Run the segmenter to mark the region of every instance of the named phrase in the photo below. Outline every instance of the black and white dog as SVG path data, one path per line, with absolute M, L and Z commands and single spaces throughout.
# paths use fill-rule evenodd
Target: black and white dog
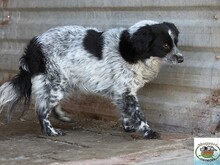
M 144 86 L 144 84 L 149 82 L 157 76 L 162 64 L 167 61 L 174 63 L 179 63 L 183 62 L 183 58 L 177 47 L 178 37 L 179 32 L 174 24 L 166 22 L 160 23 L 152 21 L 144 20 L 128 28 L 116 28 L 107 30 L 102 32 L 94 28 L 87 28 L 79 26 L 68 26 L 53 28 L 42 34 L 33 38 L 30 42 L 20 60 L 20 73 L 10 81 L 3 84 L 0 88 L 0 111 L 8 105 L 9 119 L 15 106 L 23 97 L 25 100 L 25 105 L 29 104 L 33 92 L 36 103 L 36 109 L 43 133 L 49 136 L 56 136 L 65 134 L 61 130 L 53 128 L 49 120 L 49 115 L 53 109 L 59 107 L 60 101 L 70 96 L 74 91 L 79 90 L 85 93 L 95 93 L 110 99 L 120 112 L 123 120 L 123 126 L 126 132 L 134 131 L 142 133 L 145 138 L 153 138 L 157 135 L 149 126 L 140 108 L 136 94 L 137 90 Z

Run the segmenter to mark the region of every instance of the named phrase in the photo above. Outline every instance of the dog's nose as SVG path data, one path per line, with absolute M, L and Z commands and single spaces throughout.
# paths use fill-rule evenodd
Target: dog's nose
M 182 63 L 184 60 L 183 56 L 177 56 L 177 61 L 178 63 Z
M 175 55 L 176 57 L 176 59 L 178 63 L 182 63 L 184 60 L 183 55 L 179 52 Z

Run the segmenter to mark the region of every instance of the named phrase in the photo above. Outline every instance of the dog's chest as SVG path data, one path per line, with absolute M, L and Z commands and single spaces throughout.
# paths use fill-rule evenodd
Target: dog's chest
M 161 59 L 153 57 L 144 62 L 140 62 L 137 64 L 133 65 L 131 70 L 133 71 L 133 78 L 131 82 L 131 87 L 134 92 L 136 92 L 139 88 L 143 87 L 145 83 L 149 83 L 151 81 L 156 78 L 160 70 L 162 63 L 163 63 Z

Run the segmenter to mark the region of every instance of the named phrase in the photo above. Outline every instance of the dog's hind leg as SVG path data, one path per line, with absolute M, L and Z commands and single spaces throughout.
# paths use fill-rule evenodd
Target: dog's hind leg
M 54 108 L 53 109 L 52 111 L 55 117 L 59 120 L 65 122 L 71 122 L 72 120 L 69 116 L 64 110 L 63 112 L 63 109 L 60 104 L 58 105 Z
M 144 138 L 157 138 L 159 135 L 150 128 L 146 120 L 142 111 L 141 112 L 140 106 L 138 100 L 136 96 L 128 92 L 124 93 L 123 92 L 122 96 L 118 97 L 115 102 L 116 105 L 121 112 L 123 120 L 123 126 L 125 131 L 128 132 L 138 132 L 143 133 Z
M 51 136 L 55 136 L 64 135 L 62 131 L 58 129 L 54 129 L 52 125 L 49 120 L 49 116 L 51 112 L 60 102 L 64 97 L 64 90 L 65 86 L 63 82 L 62 83 L 60 79 L 53 80 L 52 78 L 51 80 L 47 79 L 44 75 L 37 75 L 32 79 L 33 89 L 35 95 L 36 103 L 36 109 L 42 131 L 45 135 Z

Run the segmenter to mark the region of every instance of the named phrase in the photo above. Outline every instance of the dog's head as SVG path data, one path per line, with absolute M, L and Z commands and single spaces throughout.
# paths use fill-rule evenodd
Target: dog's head
M 128 31 L 124 31 L 121 37 L 120 46 L 120 51 L 122 55 L 128 62 L 133 63 L 137 62 L 139 60 L 144 60 L 149 58 L 153 56 L 154 57 L 158 57 L 166 61 L 173 63 L 180 63 L 184 61 L 184 59 L 182 55 L 177 47 L 178 39 L 179 32 L 176 26 L 172 23 L 165 22 L 161 23 L 157 23 L 152 21 L 142 21 L 130 27 Z M 124 46 L 123 48 L 123 44 L 124 42 Z

